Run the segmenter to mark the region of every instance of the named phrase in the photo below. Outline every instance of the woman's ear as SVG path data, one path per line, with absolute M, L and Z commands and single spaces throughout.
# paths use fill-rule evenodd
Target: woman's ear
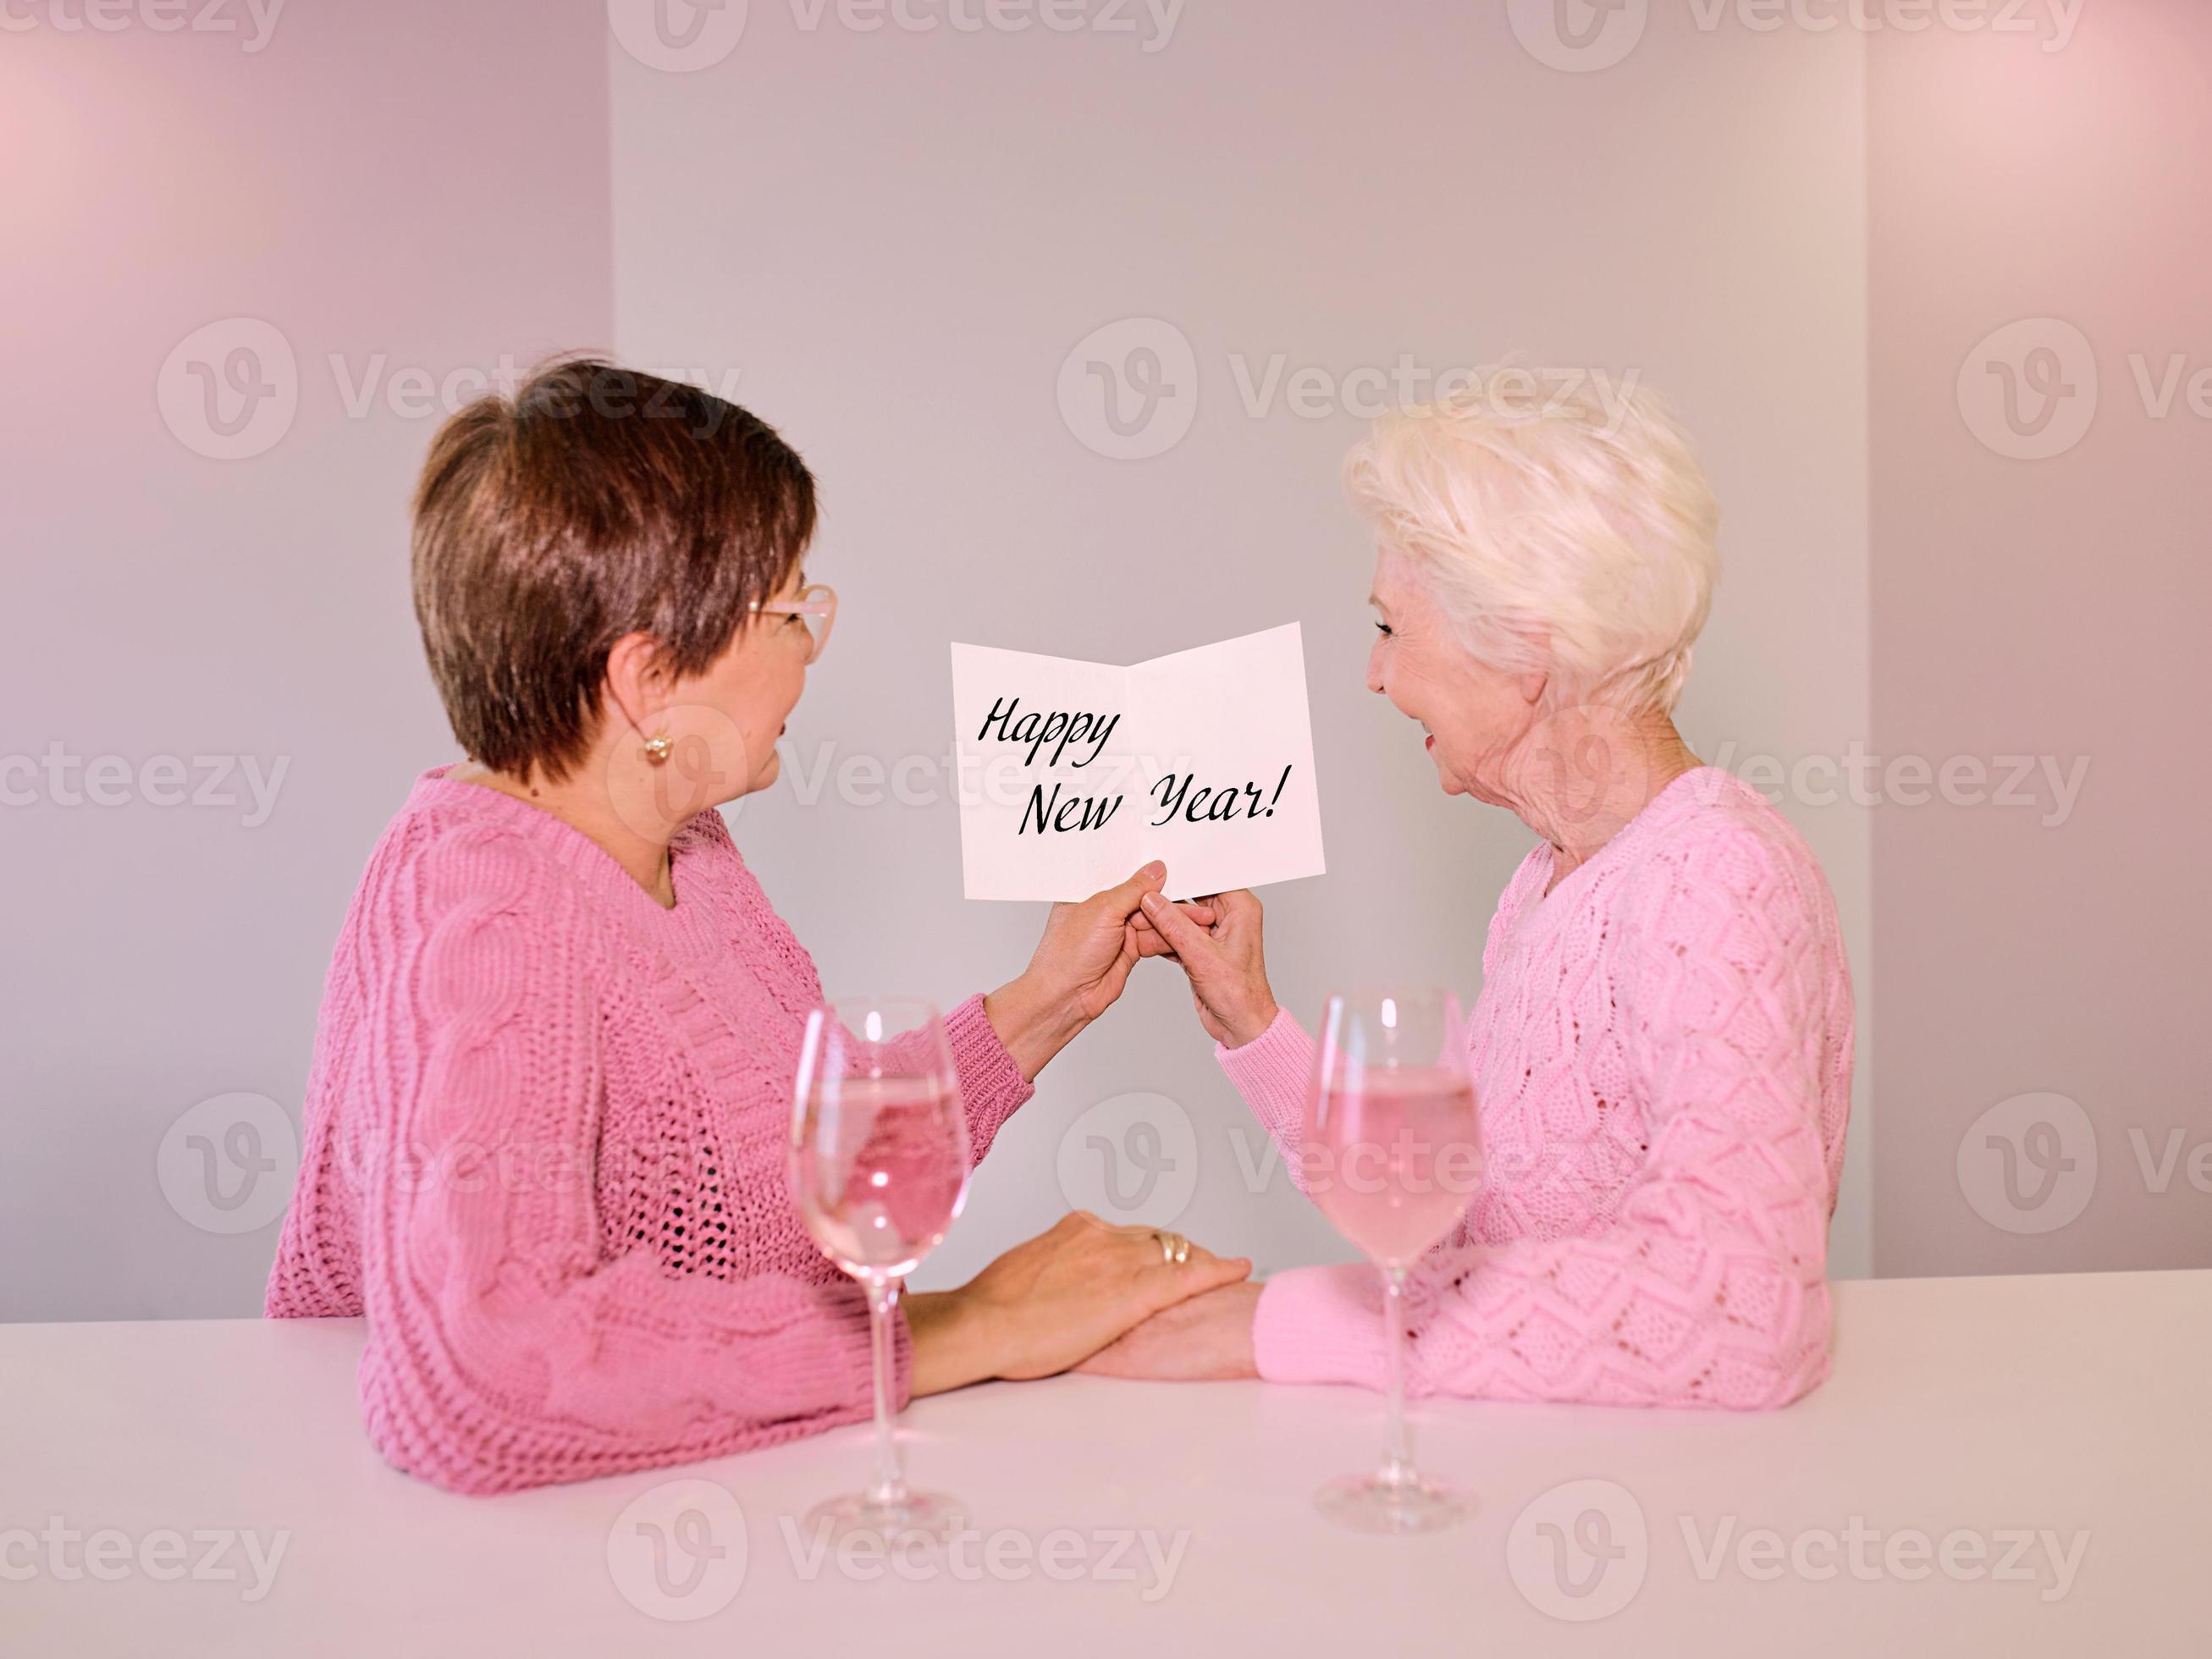
M 1523 673 L 1518 677 L 1518 686 L 1525 703 L 1533 708 L 1540 703 L 1548 684 L 1548 672 L 1536 671 Z
M 659 643 L 644 632 L 632 632 L 618 639 L 608 653 L 605 682 L 608 715 L 642 732 L 666 705 L 670 679 Z

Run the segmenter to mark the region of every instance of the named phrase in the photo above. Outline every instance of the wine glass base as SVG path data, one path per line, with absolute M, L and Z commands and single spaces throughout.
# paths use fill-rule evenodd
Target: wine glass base
M 1344 1476 L 1321 1488 L 1316 1494 L 1316 1508 L 1330 1522 L 1350 1529 L 1389 1534 L 1428 1533 L 1449 1528 L 1468 1517 L 1476 1507 L 1471 1497 L 1408 1472 L 1401 1477 L 1373 1474 Z
M 852 1536 L 879 1538 L 887 1545 L 910 1547 L 942 1547 L 964 1524 L 964 1511 L 956 1500 L 939 1493 L 908 1492 L 900 1499 L 884 1502 L 868 1493 L 854 1493 L 826 1501 L 811 1510 L 805 1519 L 810 1535 L 827 1530 L 827 1541 L 833 1546 Z

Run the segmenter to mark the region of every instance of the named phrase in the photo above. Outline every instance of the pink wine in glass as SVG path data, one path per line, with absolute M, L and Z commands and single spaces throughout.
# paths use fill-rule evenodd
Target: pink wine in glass
M 961 1200 L 966 1180 L 964 1161 L 944 1127 L 962 1111 L 957 1098 L 934 1078 L 840 1079 L 834 1108 L 815 1107 L 845 1115 L 856 1148 L 802 1197 L 802 1210 L 811 1234 L 830 1261 L 855 1278 L 903 1279 L 945 1236 Z
M 1409 1267 L 1456 1227 L 1470 1203 L 1481 1176 L 1479 1121 L 1470 1067 L 1468 1030 L 1455 999 L 1445 991 L 1412 989 L 1335 995 L 1328 1003 L 1304 1125 L 1309 1190 L 1328 1218 L 1382 1272 L 1386 1409 L 1386 1455 L 1376 1472 L 1334 1480 L 1316 1495 L 1317 1506 L 1332 1520 L 1354 1528 L 1389 1533 L 1425 1532 L 1453 1526 L 1471 1510 L 1462 1495 L 1422 1475 L 1413 1463 L 1404 1416 L 1404 1294 Z
M 907 1486 L 891 1419 L 893 1314 L 904 1278 L 945 1237 L 963 1201 L 969 1159 L 964 1109 L 942 1018 L 933 1006 L 917 1000 L 879 998 L 833 1002 L 810 1012 L 795 1081 L 789 1165 L 793 1198 L 810 1234 L 829 1259 L 864 1286 L 869 1307 L 876 1430 L 876 1472 L 865 1490 L 819 1504 L 808 1516 L 809 1527 L 826 1524 L 836 1538 L 855 1534 L 942 1542 L 958 1526 L 959 1509 L 951 1498 Z
M 1463 1217 L 1480 1175 L 1479 1152 L 1472 1138 L 1475 1111 L 1472 1079 L 1462 1067 L 1406 1066 L 1349 1072 L 1323 1086 L 1331 1096 L 1315 1115 L 1324 1128 L 1325 1165 L 1312 1186 L 1320 1206 L 1343 1235 L 1372 1261 L 1385 1266 L 1410 1264 L 1449 1234 Z

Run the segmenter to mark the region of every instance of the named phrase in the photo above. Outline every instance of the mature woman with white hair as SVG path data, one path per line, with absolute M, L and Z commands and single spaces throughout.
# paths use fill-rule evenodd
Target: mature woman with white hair
M 1647 393 L 1606 409 L 1595 398 L 1516 396 L 1528 372 L 1497 370 L 1454 400 L 1382 420 L 1347 460 L 1348 489 L 1376 532 L 1369 687 L 1422 726 L 1443 790 L 1514 811 L 1538 836 L 1491 919 L 1469 1040 L 1488 1169 L 1460 1232 L 1429 1256 L 1411 1300 L 1408 1389 L 1510 1399 L 1755 1408 L 1785 1405 L 1820 1382 L 1829 1364 L 1826 1237 L 1840 1173 L 1852 1062 L 1853 997 L 1831 892 L 1806 843 L 1759 794 L 1692 755 L 1671 721 L 1717 574 L 1715 501 L 1684 434 Z M 1272 1381 L 1384 1384 L 1378 1277 L 1366 1267 L 1314 1267 L 1208 1293 L 1137 1327 L 1086 1369 L 1139 1377 L 1258 1375 Z M 1149 900 L 1145 909 L 1182 964 L 1223 1066 L 1299 1170 L 1298 1139 L 1314 1045 L 1268 989 L 1258 900 L 1235 891 L 1193 913 Z

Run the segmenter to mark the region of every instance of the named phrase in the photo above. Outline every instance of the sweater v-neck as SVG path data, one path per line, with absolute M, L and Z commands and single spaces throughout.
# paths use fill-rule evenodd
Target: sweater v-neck
M 624 921 L 641 930 L 654 946 L 679 958 L 696 948 L 711 946 L 714 935 L 707 905 L 697 893 L 687 899 L 686 865 L 698 839 L 689 824 L 677 833 L 669 846 L 671 884 L 677 902 L 663 907 L 611 854 L 586 833 L 553 812 L 498 789 L 453 778 L 448 765 L 429 769 L 418 778 L 410 802 L 442 801 L 485 820 L 498 822 L 522 835 L 550 856 L 597 901 Z

